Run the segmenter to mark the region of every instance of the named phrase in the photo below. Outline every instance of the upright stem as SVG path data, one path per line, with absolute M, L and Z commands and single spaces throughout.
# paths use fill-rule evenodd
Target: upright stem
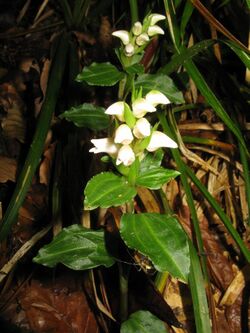
M 120 318 L 121 322 L 127 320 L 128 314 L 128 280 L 129 272 L 130 268 L 128 266 L 118 262 L 119 275 L 120 295 Z
M 138 7 L 137 0 L 129 0 L 130 5 L 131 19 L 131 25 L 133 25 L 137 20 L 138 22 Z

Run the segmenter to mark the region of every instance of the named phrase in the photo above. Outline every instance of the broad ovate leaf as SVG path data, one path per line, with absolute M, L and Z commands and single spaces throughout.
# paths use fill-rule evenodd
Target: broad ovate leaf
M 103 230 L 93 230 L 85 228 L 79 225 L 72 225 L 72 226 L 65 228 L 55 237 L 51 243 L 40 249 L 37 255 L 33 260 L 34 262 L 50 267 L 54 267 L 59 263 L 63 264 L 68 267 L 74 270 L 84 270 L 93 268 L 102 265 L 106 267 L 112 266 L 115 262 L 113 257 L 109 255 L 105 247 L 104 232 Z
M 168 97 L 169 100 L 174 103 L 184 103 L 184 100 L 182 92 L 178 90 L 173 81 L 170 77 L 164 74 L 143 74 L 138 76 L 137 80 L 135 82 L 135 89 L 139 89 L 141 86 L 143 90 L 143 94 L 145 94 L 153 90 L 159 91 Z
M 76 126 L 81 127 L 85 127 L 89 128 L 93 130 L 99 130 L 107 128 L 109 125 L 109 116 L 105 114 L 105 109 L 99 106 L 96 106 L 92 104 L 86 103 L 83 104 L 76 107 L 73 107 L 69 110 L 64 112 L 60 117 L 60 118 L 64 118 L 68 121 L 72 121 Z
M 161 188 L 163 184 L 167 183 L 168 182 L 176 177 L 180 174 L 177 170 L 166 169 L 162 167 L 157 167 L 159 168 L 152 168 L 148 170 L 146 170 L 140 173 L 136 180 L 136 185 L 146 187 L 153 190 Z
M 115 66 L 108 62 L 104 63 L 95 63 L 95 62 L 88 66 L 84 67 L 83 71 L 81 73 L 77 75 L 76 81 L 80 82 L 84 81 L 88 84 L 90 85 L 103 86 L 112 86 L 114 85 L 123 78 L 125 74 L 119 71 Z
M 118 176 L 110 172 L 104 172 L 95 176 L 88 182 L 84 192 L 85 196 L 84 205 L 85 209 L 91 210 L 98 207 L 107 208 L 113 206 L 118 206 L 127 202 L 133 199 L 136 194 L 136 189 L 128 183 L 128 181 L 123 177 Z
M 190 266 L 190 260 L 188 242 L 186 234 L 175 217 L 170 215 L 154 213 L 131 214 L 129 213 L 123 215 L 121 221 L 121 236 L 128 247 L 135 249 L 150 259 L 158 271 L 163 272 L 167 271 L 173 276 L 183 281 L 187 282 Z
M 134 313 L 130 315 L 128 319 L 124 322 L 122 323 L 121 328 L 121 333 L 143 333 L 167 333 L 166 327 L 163 321 L 162 321 L 155 316 L 150 312 L 141 310 Z

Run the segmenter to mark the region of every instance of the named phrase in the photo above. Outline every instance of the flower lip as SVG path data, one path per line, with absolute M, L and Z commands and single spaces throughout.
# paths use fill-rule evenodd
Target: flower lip
M 139 46 L 141 46 L 145 44 L 150 40 L 148 34 L 144 33 L 140 34 L 136 39 L 136 44 Z
M 118 165 L 122 163 L 126 166 L 130 166 L 135 160 L 135 155 L 132 149 L 129 145 L 123 145 L 118 152 L 116 163 L 116 165 Z
M 133 133 L 136 138 L 141 139 L 149 136 L 151 132 L 151 127 L 149 121 L 145 118 L 141 118 L 139 119 L 138 119 L 133 129 Z
M 134 46 L 130 43 L 126 45 L 125 48 L 125 52 L 126 56 L 130 57 L 133 56 L 135 49 L 134 51 Z
M 124 114 L 125 102 L 121 101 L 111 104 L 105 111 L 105 114 L 111 115 L 115 115 L 120 121 L 124 121 Z
M 153 152 L 160 148 L 164 147 L 173 148 L 177 148 L 178 146 L 176 142 L 172 140 L 172 139 L 162 132 L 158 131 L 154 131 L 152 134 L 149 144 L 146 148 L 149 152 Z
M 124 30 L 119 30 L 115 31 L 111 34 L 114 36 L 120 38 L 123 44 L 125 45 L 129 44 L 130 40 L 130 35 L 128 31 Z
M 165 16 L 160 14 L 154 13 L 150 15 L 149 16 L 150 24 L 151 26 L 155 25 L 158 21 L 165 20 L 166 18 Z
M 164 30 L 158 26 L 156 25 L 152 25 L 154 26 L 150 26 L 147 31 L 147 32 L 150 37 L 154 36 L 158 34 L 164 35 Z
M 148 101 L 144 98 L 137 98 L 132 104 L 132 109 L 133 113 L 136 118 L 141 118 L 148 112 L 155 112 L 156 110 L 156 108 Z
M 114 141 L 115 143 L 128 145 L 129 144 L 133 141 L 133 137 L 132 132 L 128 125 L 126 124 L 122 124 L 116 129 Z
M 151 90 L 150 92 L 146 94 L 145 98 L 147 102 L 152 104 L 153 106 L 157 106 L 159 104 L 169 104 L 171 103 L 167 97 L 162 93 L 159 91 L 155 90 Z
M 112 139 L 108 138 L 103 138 L 99 139 L 92 139 L 91 142 L 94 146 L 88 151 L 95 154 L 100 153 L 106 153 L 110 155 L 114 155 L 117 153 L 118 149 L 116 145 L 114 143 Z

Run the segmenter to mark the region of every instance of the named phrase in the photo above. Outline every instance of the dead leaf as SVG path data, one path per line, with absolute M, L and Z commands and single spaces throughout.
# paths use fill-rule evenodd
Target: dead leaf
M 4 183 L 8 181 L 9 180 L 13 182 L 15 182 L 16 178 L 17 163 L 15 159 L 9 158 L 4 156 L 0 156 L 0 183 Z

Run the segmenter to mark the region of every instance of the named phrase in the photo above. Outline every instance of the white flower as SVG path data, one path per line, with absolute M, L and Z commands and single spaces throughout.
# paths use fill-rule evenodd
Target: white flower
M 132 104 L 132 109 L 133 113 L 136 118 L 141 118 L 148 112 L 152 112 L 156 111 L 156 108 L 149 102 L 146 99 L 142 98 L 137 98 Z
M 116 102 L 111 105 L 106 109 L 105 114 L 111 115 L 115 115 L 120 121 L 124 121 L 124 114 L 125 102 L 121 101 L 117 102 Z
M 150 152 L 156 151 L 158 149 L 162 147 L 176 148 L 178 147 L 175 141 L 174 141 L 169 137 L 165 134 L 159 131 L 156 131 L 152 133 L 152 135 L 149 144 L 146 149 Z
M 126 56 L 130 57 L 134 55 L 134 46 L 130 43 L 126 45 L 125 48 L 125 52 Z
M 129 44 L 130 40 L 130 35 L 128 31 L 124 30 L 119 30 L 114 32 L 113 31 L 112 35 L 121 39 L 122 43 L 125 45 Z
M 142 26 L 141 22 L 137 21 L 138 22 L 135 22 L 132 28 L 132 31 L 135 36 L 137 36 L 141 34 L 142 30 Z
M 164 30 L 158 26 L 156 25 L 152 25 L 154 26 L 150 26 L 147 31 L 147 32 L 150 37 L 154 36 L 158 34 L 160 34 L 164 35 Z
M 150 20 L 150 24 L 151 26 L 155 25 L 158 21 L 164 20 L 166 18 L 165 16 L 160 14 L 155 13 L 150 15 L 149 15 L 148 19 Z
M 152 104 L 154 107 L 158 105 L 159 104 L 169 104 L 171 103 L 167 97 L 162 93 L 156 90 L 151 90 L 145 97 L 145 98 L 147 102 Z
M 107 153 L 110 155 L 114 155 L 117 153 L 118 149 L 116 145 L 114 143 L 112 139 L 108 138 L 103 138 L 101 139 L 92 139 L 91 142 L 95 147 L 92 148 L 88 151 L 95 154 L 100 153 Z
M 149 121 L 145 118 L 140 118 L 136 123 L 133 130 L 133 133 L 136 138 L 141 139 L 149 136 L 151 132 L 151 127 Z
M 116 161 L 116 165 L 118 165 L 122 163 L 126 166 L 128 166 L 132 164 L 135 160 L 135 155 L 132 149 L 129 145 L 123 145 L 120 149 L 118 153 L 117 159 Z
M 114 140 L 115 143 L 127 145 L 131 143 L 133 141 L 133 137 L 132 132 L 128 125 L 126 124 L 121 124 L 116 130 Z
M 139 46 L 141 46 L 145 44 L 149 41 L 149 36 L 145 33 L 143 33 L 139 35 L 136 39 L 136 44 Z

